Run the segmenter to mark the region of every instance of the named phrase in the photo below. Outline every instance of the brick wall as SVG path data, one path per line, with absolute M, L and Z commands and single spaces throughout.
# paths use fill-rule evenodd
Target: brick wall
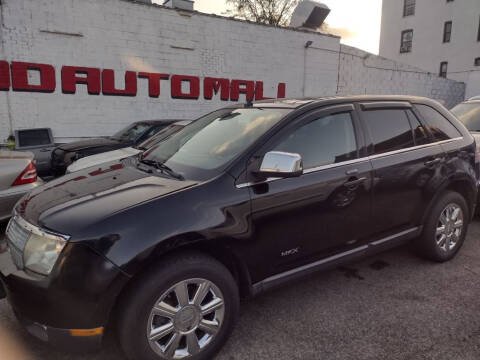
M 465 92 L 465 85 L 466 84 L 442 78 L 409 65 L 403 64 L 371 54 L 349 46 L 342 45 L 340 57 L 340 72 L 338 88 L 340 94 L 403 94 L 429 97 L 438 100 L 449 108 L 463 101 Z
M 77 85 L 77 94 L 63 94 L 61 90 L 60 71 L 63 64 L 116 70 L 116 86 L 122 89 L 125 70 L 210 77 L 263 81 L 265 96 L 276 96 L 278 82 L 286 83 L 286 97 L 334 95 L 338 89 L 340 94 L 375 93 L 408 93 L 444 99 L 449 105 L 458 102 L 464 88 L 462 84 L 439 79 L 434 76 L 403 71 L 411 68 L 381 59 L 360 51 L 340 45 L 338 37 L 261 25 L 203 14 L 180 11 L 122 0 L 2 0 L 0 7 L 2 23 L 1 32 L 0 60 L 51 64 L 55 67 L 57 83 L 54 93 L 41 93 L 0 91 L 0 141 L 4 140 L 10 131 L 10 117 L 14 128 L 46 126 L 51 127 L 57 140 L 65 141 L 77 138 L 111 134 L 126 124 L 136 120 L 163 118 L 194 118 L 227 104 L 216 95 L 212 100 L 205 100 L 201 92 L 199 100 L 172 99 L 169 80 L 161 82 L 161 97 L 151 98 L 148 94 L 148 80 L 138 79 L 138 94 L 134 97 L 88 95 L 85 85 Z M 370 69 L 371 64 L 398 67 L 401 71 Z M 32 84 L 39 81 L 34 72 L 30 74 Z M 312 41 L 312 45 L 305 50 L 306 41 Z

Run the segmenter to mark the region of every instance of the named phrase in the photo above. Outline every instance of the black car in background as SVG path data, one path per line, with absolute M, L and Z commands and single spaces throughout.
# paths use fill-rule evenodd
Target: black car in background
M 110 137 L 102 138 L 96 138 L 63 144 L 55 148 L 51 156 L 51 170 L 56 177 L 64 175 L 68 166 L 73 162 L 84 157 L 105 152 L 127 147 L 134 147 L 153 136 L 158 132 L 179 120 L 150 120 L 148 121 L 139 121 L 127 126 Z
M 35 190 L 18 203 L 7 230 L 8 253 L 0 254 L 0 278 L 14 311 L 33 335 L 59 346 L 85 348 L 99 346 L 106 328 L 113 326 L 129 359 L 175 359 L 210 360 L 227 339 L 237 318 L 240 297 L 247 297 L 308 274 L 412 241 L 422 255 L 434 261 L 442 262 L 452 259 L 462 246 L 475 206 L 478 163 L 475 159 L 475 141 L 465 127 L 441 105 L 429 99 L 403 96 L 357 96 L 349 97 L 269 101 L 228 107 L 204 116 L 136 158 L 107 163 L 97 170 L 87 169 L 57 179 Z

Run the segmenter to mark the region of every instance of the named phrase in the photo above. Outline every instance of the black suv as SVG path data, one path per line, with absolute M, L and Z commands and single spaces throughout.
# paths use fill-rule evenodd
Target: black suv
M 20 201 L 7 230 L 8 253 L 0 255 L 1 279 L 12 307 L 32 334 L 60 346 L 88 348 L 98 346 L 106 327 L 117 328 L 120 343 L 130 359 L 211 359 L 226 340 L 236 320 L 241 296 L 250 296 L 285 282 L 340 263 L 353 260 L 412 240 L 421 253 L 432 260 L 442 262 L 453 258 L 462 246 L 475 205 L 476 183 L 475 141 L 463 125 L 438 103 L 424 98 L 391 96 L 350 97 L 270 101 L 225 108 L 206 115 L 138 157 L 105 164 L 99 169 L 76 172 L 46 184 Z

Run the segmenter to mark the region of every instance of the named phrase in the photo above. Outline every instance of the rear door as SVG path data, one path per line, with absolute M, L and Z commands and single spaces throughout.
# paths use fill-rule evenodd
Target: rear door
M 373 217 L 372 228 L 376 238 L 382 238 L 395 234 L 406 234 L 418 230 L 424 210 L 434 195 L 433 184 L 442 176 L 440 172 L 441 164 L 444 160 L 444 153 L 415 113 L 410 103 L 402 102 L 375 102 L 360 104 L 361 118 L 365 128 L 369 145 L 368 150 L 374 173 L 373 180 Z
M 252 218 L 258 247 L 269 261 L 268 267 L 271 273 L 278 273 L 340 252 L 359 247 L 369 237 L 371 216 L 371 166 L 367 157 L 363 156 L 360 148 L 363 143 L 363 138 L 359 133 L 353 105 L 342 105 L 312 112 L 293 122 L 270 140 L 253 158 L 261 159 L 267 151 L 281 151 L 300 154 L 303 158 L 304 174 L 295 178 L 269 179 L 265 182 L 255 183 L 250 186 L 252 199 Z

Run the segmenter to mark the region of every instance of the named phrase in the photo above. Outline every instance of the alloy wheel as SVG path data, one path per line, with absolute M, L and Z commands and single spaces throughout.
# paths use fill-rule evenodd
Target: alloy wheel
M 459 241 L 462 234 L 464 221 L 463 212 L 460 206 L 454 203 L 450 203 L 445 207 L 441 213 L 437 223 L 436 234 L 436 244 L 442 251 L 447 252 L 453 250 Z
M 201 352 L 217 335 L 222 325 L 225 311 L 224 298 L 219 288 L 208 280 L 196 278 L 182 281 L 174 285 L 160 296 L 150 314 L 148 322 L 147 337 L 151 348 L 164 359 L 179 359 L 188 358 Z

